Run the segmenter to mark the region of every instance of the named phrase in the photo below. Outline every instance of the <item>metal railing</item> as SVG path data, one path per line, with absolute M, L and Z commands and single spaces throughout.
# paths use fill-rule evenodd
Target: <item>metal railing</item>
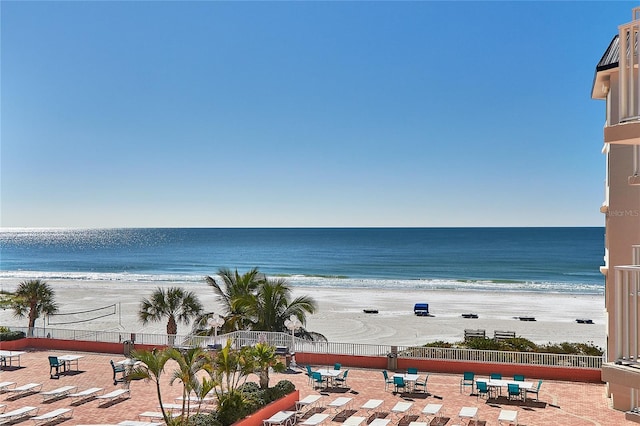
M 196 346 L 207 347 L 216 343 L 224 345 L 229 338 L 235 348 L 250 346 L 260 342 L 265 342 L 275 346 L 285 346 L 291 352 L 359 356 L 386 356 L 391 353 L 397 354 L 398 358 L 494 363 L 600 369 L 603 362 L 603 357 L 597 356 L 526 352 L 515 352 L 451 348 L 418 347 L 312 341 L 296 338 L 286 333 L 251 331 L 238 331 L 217 336 L 195 336 L 183 335 L 171 336 L 164 334 L 89 331 L 85 330 L 53 329 L 34 328 L 32 336 L 38 338 L 54 338 L 58 339 L 121 343 L 132 341 L 137 344 L 165 346 L 173 342 L 172 346 Z M 28 334 L 28 327 L 10 327 L 14 331 L 22 331 Z

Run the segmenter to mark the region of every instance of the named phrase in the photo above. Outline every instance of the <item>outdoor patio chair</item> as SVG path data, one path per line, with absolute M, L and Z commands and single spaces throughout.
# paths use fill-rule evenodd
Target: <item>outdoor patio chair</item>
M 313 378 L 312 379 L 313 372 L 311 366 L 307 364 L 306 367 L 307 372 L 306 375 L 307 375 L 309 380 L 309 384 L 312 384 Z
M 386 389 L 387 391 L 389 384 L 394 384 L 394 382 L 393 380 L 389 378 L 387 370 L 383 370 L 382 373 L 384 377 L 385 383 L 385 391 Z
M 482 381 L 476 381 L 475 383 L 476 387 L 477 395 L 478 400 L 483 395 L 487 397 L 488 400 L 491 396 L 490 390 L 486 382 Z
M 490 379 L 493 380 L 501 380 L 502 378 L 502 374 L 500 373 L 491 373 L 490 375 Z
M 324 379 L 321 374 L 320 372 L 314 372 L 312 373 L 312 377 L 313 385 L 314 389 L 319 388 L 321 388 L 320 389 L 324 387 Z
M 539 380 L 537 386 L 534 388 L 529 389 L 525 391 L 525 397 L 530 393 L 535 394 L 536 396 L 536 401 L 538 401 L 539 391 L 542 384 L 542 380 Z
M 463 372 L 463 377 L 460 382 L 460 393 L 462 393 L 464 387 L 469 386 L 473 392 L 474 380 L 475 374 L 472 372 Z
M 426 374 L 424 380 L 419 380 L 421 379 L 416 380 L 413 387 L 415 391 L 427 392 L 427 383 L 429 376 L 427 375 Z
M 113 361 L 114 360 L 110 360 L 110 362 L 113 372 L 113 381 L 114 385 L 117 385 L 118 383 L 122 383 L 126 382 L 126 370 L 125 366 L 120 365 L 116 365 Z M 120 377 L 117 376 L 120 375 Z
M 334 378 L 334 384 L 335 382 L 337 386 L 346 386 L 347 378 L 347 376 L 349 371 L 348 369 L 344 371 L 342 377 L 337 376 L 339 377 Z
M 407 389 L 407 386 L 402 376 L 393 376 L 393 381 L 396 393 L 399 392 L 399 389 L 402 389 L 403 391 Z
M 59 361 L 57 356 L 48 356 L 49 363 L 50 367 L 50 378 L 53 379 L 58 379 L 59 377 L 61 367 L 63 372 L 65 371 L 65 363 Z M 53 370 L 55 370 L 55 375 L 53 374 Z
M 525 376 L 523 375 L 514 375 L 513 378 L 514 381 L 518 381 L 522 382 L 525 381 Z
M 334 370 L 340 370 L 341 368 L 341 364 L 339 363 L 335 363 L 334 366 Z
M 418 374 L 418 370 L 417 368 L 409 367 L 411 368 L 407 368 L 407 374 Z
M 521 393 L 520 388 L 518 384 L 509 383 L 508 386 L 508 399 L 511 400 L 513 396 L 513 398 L 520 399 L 521 397 Z

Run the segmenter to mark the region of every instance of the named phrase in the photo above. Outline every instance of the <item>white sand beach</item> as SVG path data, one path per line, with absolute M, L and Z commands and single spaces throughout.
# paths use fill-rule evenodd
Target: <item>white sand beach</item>
M 294 287 L 294 296 L 307 295 L 314 297 L 320 307 L 316 314 L 308 316 L 306 329 L 321 333 L 333 342 L 344 342 L 401 345 L 418 345 L 438 340 L 454 342 L 463 340 L 464 329 L 484 329 L 489 337 L 495 330 L 514 331 L 518 335 L 538 343 L 557 342 L 590 342 L 604 348 L 606 338 L 604 296 L 537 293 L 500 293 L 461 291 L 399 291 L 375 289 L 352 289 Z M 94 282 L 62 280 L 47 280 L 54 289 L 61 313 L 85 311 L 115 304 L 115 313 L 92 321 L 61 325 L 47 325 L 46 328 L 66 328 L 147 333 L 164 332 L 166 323 L 153 323 L 142 326 L 137 317 L 139 302 L 158 287 L 157 283 Z M 197 293 L 207 311 L 220 311 L 213 292 L 206 284 L 189 283 L 187 288 Z M 0 325 L 13 326 L 27 326 L 27 319 L 14 318 L 12 310 L 0 310 Z M 413 314 L 413 305 L 420 302 L 428 303 L 432 317 L 418 317 Z M 4 290 L 13 291 L 18 283 L 4 279 L 0 281 Z M 576 318 L 590 318 L 594 324 L 577 324 Z M 464 319 L 462 313 L 476 313 L 478 319 Z M 515 318 L 521 316 L 535 317 L 536 321 L 521 321 Z M 179 324 L 179 333 L 188 333 L 189 326 Z M 378 314 L 366 314 L 363 309 L 378 309 Z M 36 325 L 42 328 L 45 320 L 39 319 Z M 88 318 L 89 314 L 81 314 L 77 318 Z

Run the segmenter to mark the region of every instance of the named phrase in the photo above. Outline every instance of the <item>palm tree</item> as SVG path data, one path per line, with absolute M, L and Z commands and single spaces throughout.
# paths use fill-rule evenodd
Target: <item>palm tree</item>
M 164 420 L 168 426 L 174 423 L 168 412 L 164 407 L 162 403 L 162 399 L 160 381 L 160 377 L 164 370 L 166 362 L 170 359 L 168 350 L 159 350 L 155 348 L 150 351 L 133 351 L 132 356 L 136 359 L 142 362 L 142 366 L 134 367 L 132 371 L 128 376 L 130 380 L 143 379 L 146 381 L 150 380 L 154 382 L 156 386 L 156 392 Z
M 286 280 L 282 279 L 272 280 L 268 279 L 255 268 L 243 275 L 222 267 L 218 272 L 224 282 L 224 287 L 209 276 L 205 277 L 207 282 L 214 290 L 226 312 L 224 330 L 252 330 L 276 332 L 288 332 L 284 322 L 293 315 L 304 325 L 306 321 L 306 315 L 314 313 L 317 309 L 317 303 L 311 296 L 300 296 L 292 300 L 292 291 Z M 192 333 L 198 335 L 208 334 L 209 330 L 205 327 L 207 318 L 211 314 L 205 314 L 195 321 Z M 310 332 L 301 327 L 296 334 L 300 337 L 311 340 L 322 341 L 327 339 L 321 334 Z
M 287 369 L 285 366 L 276 355 L 274 346 L 264 343 L 258 343 L 253 348 L 251 353 L 253 366 L 259 377 L 259 384 L 261 389 L 268 389 L 269 385 L 269 371 L 272 370 L 275 372 L 283 372 Z
M 251 327 L 249 319 L 246 313 L 247 299 L 251 298 L 265 279 L 263 275 L 255 268 L 242 275 L 238 273 L 237 269 L 233 272 L 227 268 L 220 268 L 218 274 L 224 283 L 221 285 L 213 278 L 206 275 L 205 280 L 213 289 L 223 307 L 225 322 L 222 330 L 226 331 L 243 330 Z
M 166 317 L 168 318 L 167 322 L 166 331 L 169 336 L 169 344 L 173 345 L 177 331 L 177 323 L 181 322 L 188 325 L 191 320 L 199 315 L 203 309 L 202 305 L 196 294 L 178 287 L 171 287 L 166 290 L 159 288 L 154 291 L 150 299 L 143 299 L 138 314 L 139 318 L 144 325 L 151 321 L 157 322 L 161 321 Z
M 299 296 L 291 301 L 292 291 L 285 279 L 278 279 L 276 280 L 268 280 L 263 283 L 258 290 L 248 310 L 253 319 L 253 330 L 280 332 L 288 332 L 284 322 L 293 315 L 298 318 L 303 325 L 306 323 L 306 314 L 314 314 L 317 308 L 317 303 L 311 296 Z
M 35 280 L 24 281 L 19 284 L 14 296 L 13 305 L 14 315 L 17 317 L 23 317 L 28 315 L 29 320 L 28 325 L 28 335 L 32 337 L 36 319 L 43 315 L 50 315 L 58 312 L 58 305 L 54 302 L 55 291 L 45 282 L 37 279 Z

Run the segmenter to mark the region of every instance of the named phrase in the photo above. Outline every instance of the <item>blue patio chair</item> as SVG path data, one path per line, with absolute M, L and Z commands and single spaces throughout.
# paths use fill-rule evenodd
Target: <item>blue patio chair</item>
M 407 374 L 418 374 L 418 369 L 416 368 L 407 368 Z
M 489 399 L 491 395 L 490 390 L 486 382 L 482 381 L 477 381 L 475 382 L 477 393 L 477 398 L 479 398 L 484 395 L 485 396 Z
M 491 373 L 490 375 L 490 379 L 495 380 L 493 379 L 500 380 L 502 379 L 502 374 L 498 373 Z
M 520 388 L 518 384 L 509 383 L 508 386 L 508 398 L 510 401 L 513 397 L 517 399 L 521 399 L 521 395 Z
M 341 364 L 339 363 L 335 363 L 334 366 L 334 370 L 340 370 L 341 368 Z
M 324 388 L 324 379 L 321 374 L 320 372 L 314 372 L 312 373 L 312 377 L 313 385 L 314 389 L 319 388 L 321 389 Z
M 537 386 L 537 387 L 530 389 L 525 391 L 525 399 L 527 394 L 531 393 L 536 395 L 536 401 L 538 401 L 539 391 L 543 381 L 541 380 L 539 380 Z
M 398 393 L 400 389 L 404 390 L 403 391 L 407 389 L 407 385 L 404 381 L 403 377 L 399 376 L 393 376 L 393 381 L 395 389 L 395 392 Z
M 347 378 L 347 376 L 349 371 L 348 369 L 344 371 L 342 377 L 338 376 L 339 377 L 334 378 L 334 383 L 338 386 L 346 386 Z
M 313 380 L 313 372 L 310 365 L 306 365 L 306 369 L 307 371 L 306 375 L 307 375 L 309 380 L 309 384 L 311 384 Z
M 59 378 L 60 369 L 61 367 L 64 372 L 65 368 L 65 364 L 64 363 L 59 361 L 57 356 L 48 356 L 49 363 L 50 367 L 50 377 L 51 379 L 55 378 Z M 55 375 L 53 374 L 53 370 L 55 370 Z
M 121 365 L 117 365 L 112 361 L 114 360 L 110 360 L 111 368 L 112 366 L 113 376 L 113 382 L 115 386 L 119 383 L 126 383 L 126 370 L 125 366 Z M 117 376 L 120 375 L 120 377 Z
M 472 392 L 473 391 L 474 381 L 475 374 L 472 372 L 464 372 L 460 384 L 460 393 L 462 393 L 464 387 L 468 386 L 471 387 Z
M 514 381 L 518 381 L 522 382 L 525 381 L 525 376 L 523 375 L 514 375 L 513 378 Z
M 382 372 L 385 380 L 385 390 L 387 390 L 389 384 L 394 384 L 394 382 L 393 380 L 389 378 L 387 370 L 383 370 Z
M 426 375 L 423 381 L 419 379 L 415 381 L 413 388 L 416 391 L 420 391 L 426 393 L 427 393 L 427 387 L 428 375 Z

